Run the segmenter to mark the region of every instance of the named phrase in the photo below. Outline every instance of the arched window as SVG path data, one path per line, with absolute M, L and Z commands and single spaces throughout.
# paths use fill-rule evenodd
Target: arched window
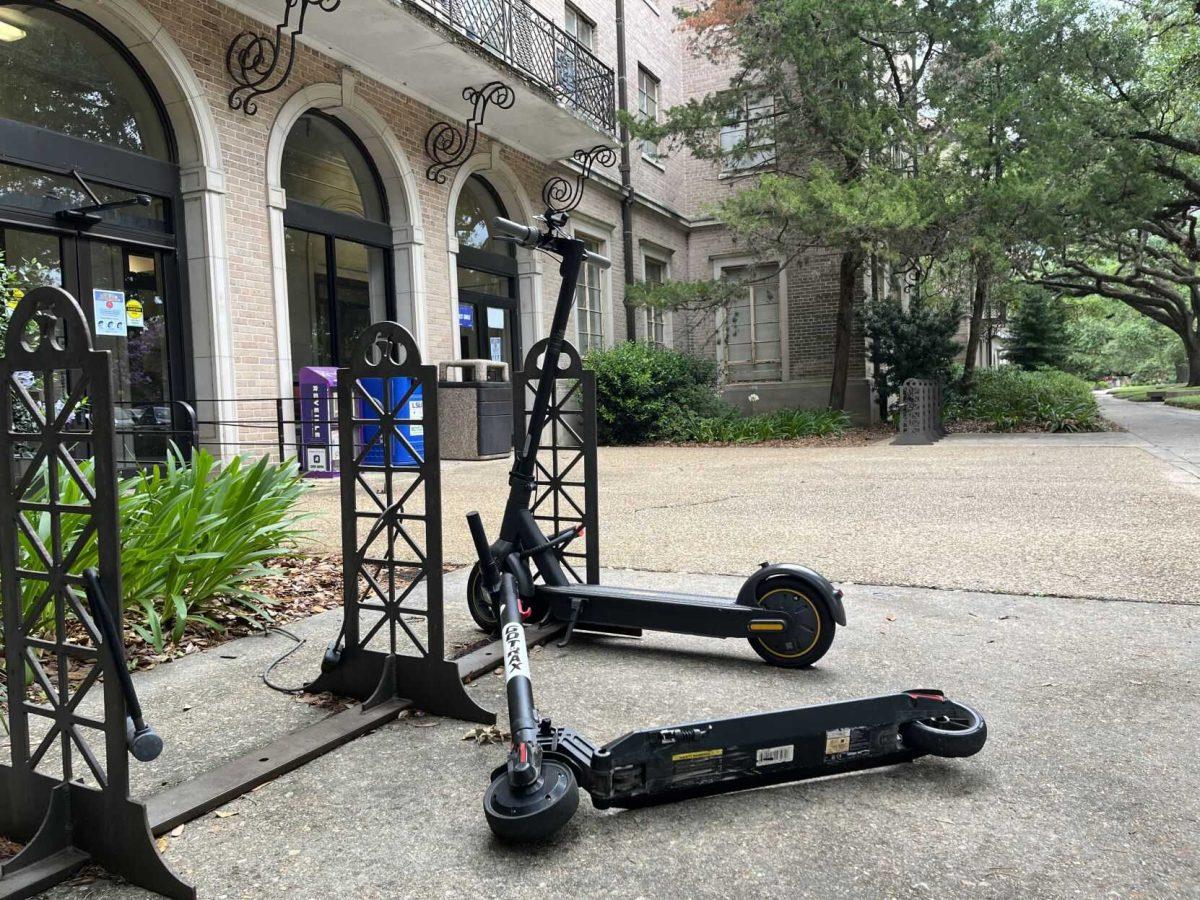
M 306 366 L 334 366 L 347 364 L 358 336 L 370 323 L 391 315 L 389 250 L 392 238 L 380 178 L 359 141 L 336 120 L 313 110 L 300 118 L 289 134 L 283 151 L 281 181 L 288 199 L 284 215 L 291 344 L 293 371 Z
M 158 105 L 139 73 L 131 66 L 125 53 L 83 21 L 33 4 L 0 4 L 0 35 L 5 45 L 0 57 L 0 117 L 99 144 L 122 148 L 161 160 L 171 159 L 171 147 Z
M 518 326 L 519 303 L 516 290 L 517 268 L 513 243 L 495 239 L 491 232 L 491 219 L 507 214 L 495 190 L 481 176 L 471 175 L 463 186 L 455 209 L 455 229 L 459 244 L 457 263 L 459 348 L 461 359 L 479 358 L 505 361 L 514 366 L 521 355 Z
M 125 459 L 155 458 L 166 450 L 160 426 L 171 424 L 175 411 L 171 399 L 186 397 L 188 381 L 183 339 L 185 315 L 175 254 L 180 229 L 179 176 L 173 139 L 163 108 L 148 79 L 118 41 L 82 14 L 51 3 L 0 3 L 0 251 L 4 263 L 31 287 L 39 283 L 59 283 L 77 298 L 88 317 L 95 345 L 111 352 L 118 422 Z

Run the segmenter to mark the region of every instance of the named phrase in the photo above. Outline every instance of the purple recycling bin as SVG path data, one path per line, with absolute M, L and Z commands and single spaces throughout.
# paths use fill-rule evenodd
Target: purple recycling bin
M 300 466 L 306 476 L 315 478 L 336 477 L 339 473 L 339 452 L 338 435 L 335 423 L 336 419 L 335 397 L 338 371 L 336 367 L 303 367 L 298 372 L 300 420 Z

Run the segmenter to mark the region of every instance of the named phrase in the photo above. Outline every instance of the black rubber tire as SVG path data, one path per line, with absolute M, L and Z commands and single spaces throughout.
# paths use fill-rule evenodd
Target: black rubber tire
M 901 726 L 900 733 L 906 745 L 925 753 L 942 757 L 959 758 L 972 756 L 982 750 L 987 738 L 987 725 L 982 716 L 971 707 L 947 700 L 947 705 L 952 709 L 945 715 L 931 719 L 908 722 Z
M 579 787 L 573 771 L 567 764 L 551 759 L 542 761 L 541 777 L 536 794 L 532 791 L 518 797 L 512 805 L 506 805 L 506 798 L 513 798 L 506 773 L 502 772 L 494 778 L 484 797 L 484 811 L 490 828 L 498 839 L 507 843 L 524 844 L 545 842 L 554 837 L 572 818 L 579 805 Z M 519 810 L 527 802 L 529 811 Z
M 467 600 L 469 612 L 477 625 L 483 632 L 492 635 L 499 635 L 499 624 L 490 598 L 482 583 L 481 569 L 479 563 L 475 563 L 469 573 L 467 585 Z
M 826 602 L 806 583 L 794 578 L 779 577 L 769 579 L 758 587 L 754 605 L 764 609 L 783 608 L 794 613 L 802 613 L 810 625 L 811 642 L 800 648 L 787 638 L 752 637 L 747 640 L 759 656 L 769 663 L 778 667 L 796 669 L 810 667 L 827 653 L 834 639 L 837 625 Z

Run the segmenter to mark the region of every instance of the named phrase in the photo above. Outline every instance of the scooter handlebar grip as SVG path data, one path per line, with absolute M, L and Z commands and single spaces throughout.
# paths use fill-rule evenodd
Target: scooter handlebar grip
M 495 217 L 492 221 L 492 226 L 497 233 L 503 236 L 515 239 L 521 246 L 530 247 L 536 246 L 539 238 L 539 233 L 537 229 L 500 217 Z
M 583 259 L 586 263 L 590 263 L 597 266 L 602 269 L 607 269 L 611 268 L 612 264 L 611 260 L 604 256 L 585 250 Z

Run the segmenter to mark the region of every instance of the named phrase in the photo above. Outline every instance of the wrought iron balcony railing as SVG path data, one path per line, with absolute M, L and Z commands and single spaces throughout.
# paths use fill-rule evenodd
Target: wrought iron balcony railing
M 452 29 L 500 58 L 534 81 L 553 92 L 556 98 L 585 119 L 611 135 L 615 132 L 614 71 L 552 21 L 522 0 L 408 0 Z

